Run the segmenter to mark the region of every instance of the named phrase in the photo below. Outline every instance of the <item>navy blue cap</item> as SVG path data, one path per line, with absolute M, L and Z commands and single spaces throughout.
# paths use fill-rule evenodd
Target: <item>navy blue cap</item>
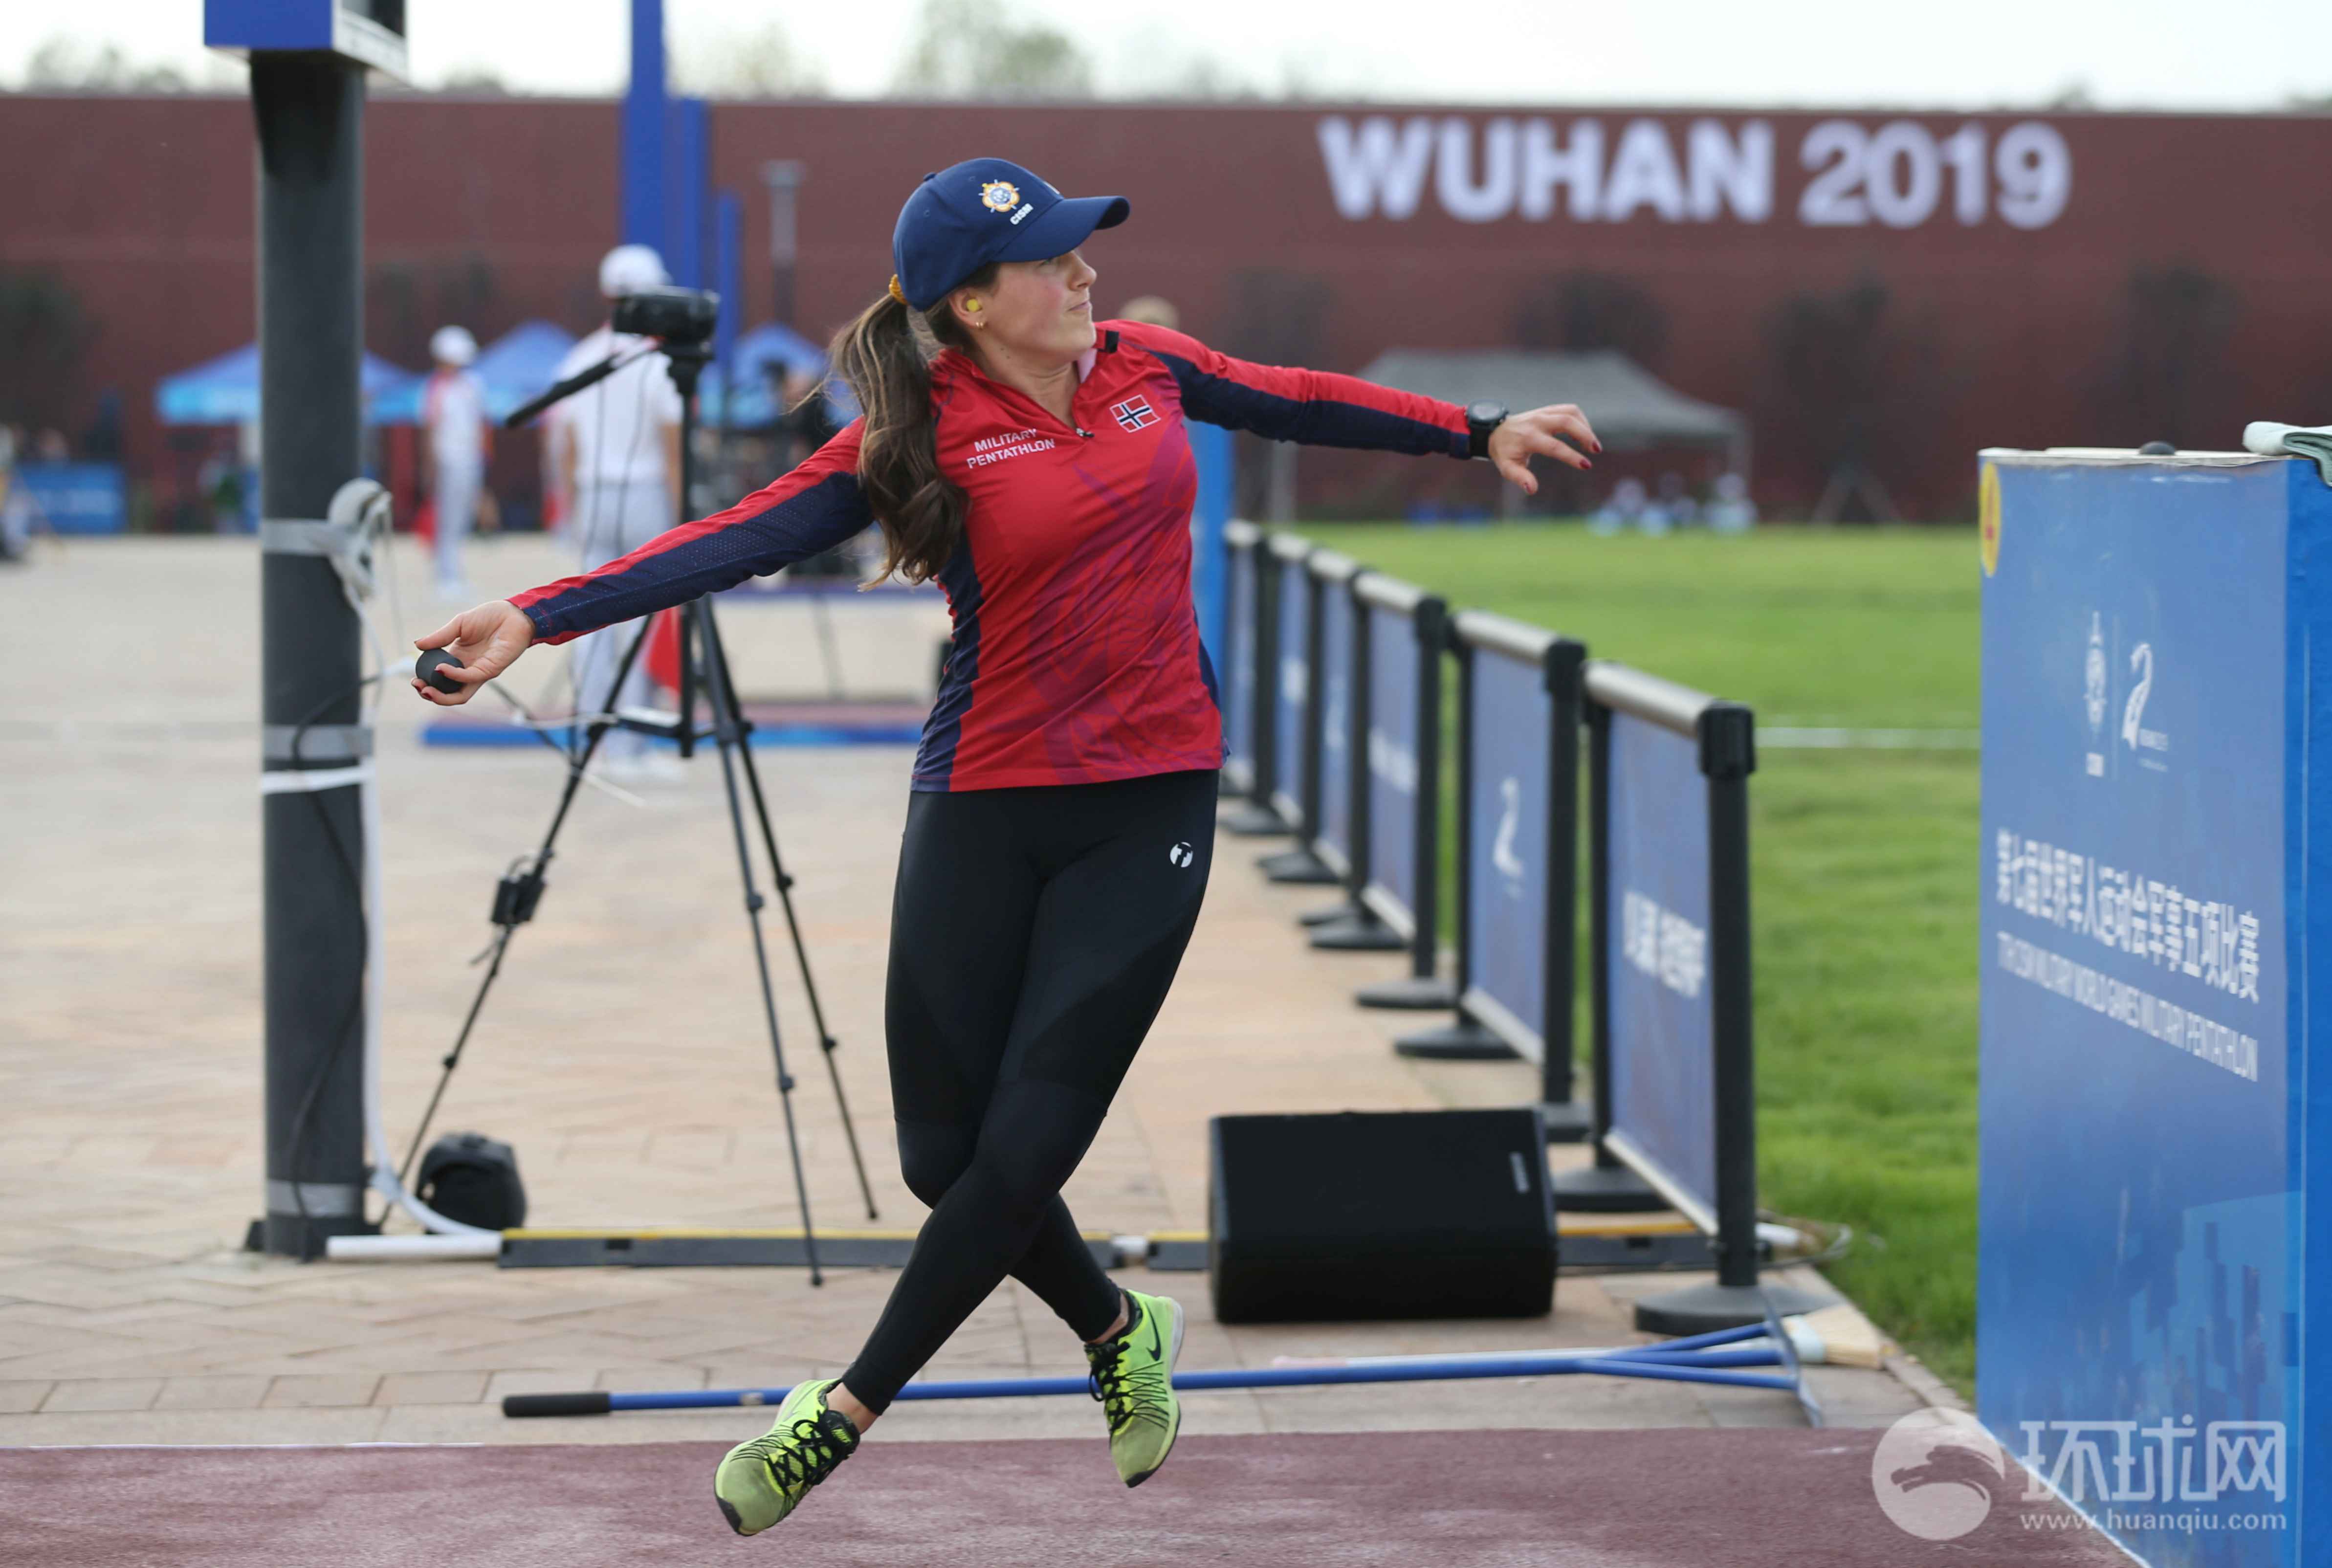
M 903 206 L 894 235 L 894 267 L 901 292 L 914 309 L 927 311 L 963 281 L 992 262 L 1045 260 L 1076 248 L 1096 230 L 1122 224 L 1130 214 L 1130 203 L 1123 196 L 1067 198 L 1030 171 L 1000 158 L 970 159 L 927 177 Z

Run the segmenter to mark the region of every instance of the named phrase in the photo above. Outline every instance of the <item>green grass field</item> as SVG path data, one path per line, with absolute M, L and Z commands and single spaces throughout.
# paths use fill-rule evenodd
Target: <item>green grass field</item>
M 1751 789 L 1761 1195 L 1769 1209 L 1853 1226 L 1857 1245 L 1830 1273 L 1878 1324 L 1965 1393 L 1973 1391 L 1976 1164 L 1978 756 L 1974 751 L 1793 751 L 1765 748 Z M 1761 725 L 1972 731 L 1977 725 L 1979 579 L 1973 529 L 1764 531 L 1750 537 L 1595 538 L 1575 525 L 1469 527 L 1319 526 L 1304 531 L 1374 568 L 1442 593 L 1454 607 L 1486 608 L 1580 637 L 1591 651 L 1754 706 Z

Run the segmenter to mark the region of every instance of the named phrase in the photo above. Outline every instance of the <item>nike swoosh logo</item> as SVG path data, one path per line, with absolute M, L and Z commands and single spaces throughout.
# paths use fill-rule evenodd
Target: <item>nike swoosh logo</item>
M 1154 1359 L 1161 1359 L 1161 1343 L 1154 1313 L 1148 1314 L 1152 1342 L 1150 1353 Z

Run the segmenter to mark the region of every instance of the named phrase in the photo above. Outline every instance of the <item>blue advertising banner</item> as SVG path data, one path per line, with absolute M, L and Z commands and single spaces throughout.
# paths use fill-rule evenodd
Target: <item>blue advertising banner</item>
M 1223 691 L 1225 703 L 1226 768 L 1236 788 L 1249 788 L 1254 782 L 1254 720 L 1256 698 L 1256 598 L 1259 540 L 1228 551 L 1228 610 L 1224 634 Z
M 1322 709 L 1320 820 L 1313 845 L 1316 854 L 1342 876 L 1350 870 L 1352 851 L 1350 770 L 1354 631 L 1353 607 L 1348 581 L 1326 581 L 1322 586 L 1321 610 L 1322 650 L 1319 693 Z
M 1467 1012 L 1534 1062 L 1543 1058 L 1546 996 L 1549 737 L 1554 712 L 1543 662 L 1524 662 L 1478 645 L 1470 649 L 1472 719 L 1467 763 L 1471 831 L 1467 890 L 1467 994 L 1461 999 Z
M 1605 955 L 1612 1115 L 1607 1139 L 1704 1229 L 1714 1230 L 1717 1200 L 1716 1096 L 1715 995 L 1710 982 L 1710 855 L 1708 789 L 1696 739 L 1625 712 L 1610 712 L 1605 930 L 1612 934 Z
M 1274 716 L 1275 740 L 1270 802 L 1288 823 L 1305 827 L 1302 810 L 1305 757 L 1305 734 L 1310 684 L 1308 664 L 1310 582 L 1301 559 L 1282 554 L 1277 560 L 1277 691 Z
M 14 477 L 39 516 L 58 534 L 90 535 L 119 534 L 127 531 L 127 517 L 122 471 L 117 465 L 91 464 L 24 464 L 14 470 Z M 0 504 L 4 504 L 8 475 L 0 473 Z
M 1419 655 L 1412 617 L 1393 608 L 1371 603 L 1364 612 L 1369 645 L 1369 714 L 1367 737 L 1369 866 L 1370 882 L 1362 895 L 1378 916 L 1405 937 L 1413 933 L 1417 904 L 1416 817 L 1419 771 L 1416 726 Z
M 2332 674 L 2332 497 L 2308 464 L 2213 457 L 2136 461 L 1996 453 L 1983 465 L 1981 1137 L 1978 1415 L 1993 1434 L 2143 1560 L 2160 1566 L 2324 1562 L 2332 1497 L 2325 1455 L 2304 1452 L 2306 1391 L 2326 1397 L 2306 1326 L 2332 1324 L 2332 1232 L 2308 1219 L 2309 1134 L 2325 1135 L 2332 1105 L 2304 1073 L 2310 931 L 2322 924 L 2326 786 L 2311 780 L 2313 741 L 2324 733 Z

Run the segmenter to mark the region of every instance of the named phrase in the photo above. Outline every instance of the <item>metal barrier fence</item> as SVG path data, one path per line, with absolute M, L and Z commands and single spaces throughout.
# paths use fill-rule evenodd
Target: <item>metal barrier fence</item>
M 1274 696 L 1270 808 L 1296 832 L 1296 846 L 1262 858 L 1258 863 L 1270 881 L 1286 884 L 1327 884 L 1339 881 L 1338 872 L 1314 853 L 1322 816 L 1322 691 L 1314 674 L 1323 668 L 1324 584 L 1312 565 L 1316 559 L 1328 556 L 1331 569 L 1349 575 L 1352 563 L 1294 534 L 1276 531 L 1267 536 L 1266 551 L 1276 574 L 1271 591 L 1276 611 L 1276 681 Z
M 1451 1006 L 1455 990 L 1438 978 L 1441 665 L 1447 613 L 1444 600 L 1401 581 L 1369 571 L 1352 579 L 1353 737 L 1347 762 L 1355 859 L 1349 885 L 1362 914 L 1340 932 L 1333 927 L 1314 934 L 1321 945 L 1362 950 L 1386 945 L 1373 933 L 1388 932 L 1411 954 L 1407 980 L 1362 988 L 1355 999 L 1364 1006 L 1414 1009 Z
M 1770 1303 L 1784 1314 L 1815 1309 L 1821 1300 L 1782 1286 L 1759 1287 L 1751 977 L 1747 780 L 1754 767 L 1754 724 L 1750 710 L 1619 664 L 1597 660 L 1585 665 L 1582 689 L 1589 737 L 1591 969 L 1593 1024 L 1595 1164 L 1556 1178 L 1557 1206 L 1580 1210 L 1672 1207 L 1709 1235 L 1717 1267 L 1716 1283 L 1641 1299 L 1634 1311 L 1639 1329 L 1684 1334 L 1754 1320 Z
M 1550 1141 L 1591 1141 L 1594 1162 L 1554 1180 L 1559 1208 L 1609 1213 L 1673 1209 L 1706 1238 L 1716 1283 L 1643 1299 L 1635 1309 L 1639 1329 L 1690 1334 L 1823 1305 L 1809 1294 L 1759 1285 L 1749 932 L 1747 781 L 1755 763 L 1751 711 L 1613 663 L 1589 661 L 1579 641 L 1484 611 L 1450 614 L 1442 599 L 1296 537 L 1235 524 L 1229 595 L 1244 634 L 1232 637 L 1230 722 L 1250 816 L 1298 837 L 1298 847 L 1258 862 L 1276 880 L 1342 883 L 1345 902 L 1302 916 L 1320 949 L 1410 951 L 1410 976 L 1357 993 L 1362 1005 L 1454 1009 L 1451 1025 L 1400 1038 L 1402 1055 L 1445 1059 L 1528 1059 L 1536 1065 Z M 1438 977 L 1444 658 L 1457 658 L 1455 983 Z M 1587 737 L 1592 1106 L 1578 1104 L 1573 1071 L 1582 730 Z
M 1458 1018 L 1449 1028 L 1403 1038 L 1395 1047 L 1404 1055 L 1447 1059 L 1498 1059 L 1519 1055 L 1540 1066 L 1542 1104 L 1550 1142 L 1580 1142 L 1591 1130 L 1588 1108 L 1574 1102 L 1572 1064 L 1579 760 L 1584 645 L 1563 636 L 1486 612 L 1464 611 L 1450 623 L 1449 643 L 1458 660 L 1456 947 Z
M 1313 598 L 1317 702 L 1307 733 L 1317 762 L 1312 772 L 1318 825 L 1305 843 L 1315 859 L 1333 875 L 1345 892 L 1343 902 L 1304 913 L 1313 947 L 1329 951 L 1399 951 L 1410 945 L 1409 938 L 1378 917 L 1362 896 L 1369 879 L 1370 777 L 1365 764 L 1369 729 L 1367 610 L 1356 594 L 1365 569 L 1338 551 L 1316 550 L 1305 561 L 1315 588 Z
M 1283 836 L 1292 829 L 1270 805 L 1276 737 L 1276 558 L 1271 554 L 1266 531 L 1251 523 L 1234 520 L 1224 529 L 1228 561 L 1226 745 L 1234 765 L 1226 768 L 1227 781 L 1246 804 L 1222 819 L 1224 830 L 1245 837 Z

